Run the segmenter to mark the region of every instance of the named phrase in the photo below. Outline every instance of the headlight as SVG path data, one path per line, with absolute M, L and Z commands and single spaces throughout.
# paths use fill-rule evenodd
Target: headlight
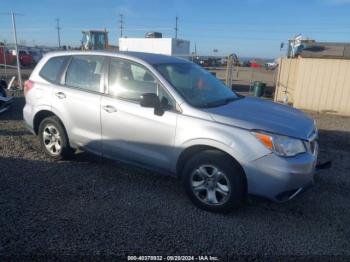
M 266 147 L 276 154 L 280 156 L 288 156 L 286 157 L 294 156 L 298 154 L 306 152 L 306 148 L 302 140 L 296 139 L 290 137 L 273 134 L 270 133 L 260 132 L 255 131 L 251 133 Z

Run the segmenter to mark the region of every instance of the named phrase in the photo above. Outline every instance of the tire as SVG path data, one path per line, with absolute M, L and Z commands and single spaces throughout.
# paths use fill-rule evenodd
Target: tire
M 72 157 L 75 151 L 70 147 L 68 137 L 64 128 L 60 120 L 55 116 L 51 116 L 44 119 L 40 124 L 38 133 L 41 145 L 42 148 L 47 155 L 56 160 L 68 159 Z
M 212 150 L 208 150 L 199 153 L 188 160 L 183 171 L 182 178 L 187 194 L 194 204 L 201 209 L 213 212 L 226 213 L 238 208 L 242 203 L 246 196 L 246 179 L 243 170 L 237 162 L 220 151 Z

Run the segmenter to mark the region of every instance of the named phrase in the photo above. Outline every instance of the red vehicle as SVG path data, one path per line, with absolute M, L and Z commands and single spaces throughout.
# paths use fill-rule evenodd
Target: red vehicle
M 15 56 L 14 56 L 7 50 L 5 49 L 7 48 L 1 47 L 0 48 L 0 64 L 5 64 L 10 65 L 14 64 L 15 60 Z
M 251 62 L 250 67 L 253 68 L 261 68 L 262 67 L 261 64 L 259 64 L 255 62 Z
M 18 51 L 19 55 L 19 60 L 21 65 L 24 66 L 28 66 L 32 64 L 33 63 L 33 59 L 29 52 L 24 50 L 20 50 Z

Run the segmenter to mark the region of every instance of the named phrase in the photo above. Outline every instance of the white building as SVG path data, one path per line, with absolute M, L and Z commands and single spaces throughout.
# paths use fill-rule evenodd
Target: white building
M 162 54 L 166 55 L 177 56 L 188 57 L 190 53 L 190 41 L 171 38 L 119 38 L 119 51 L 129 51 L 151 53 Z

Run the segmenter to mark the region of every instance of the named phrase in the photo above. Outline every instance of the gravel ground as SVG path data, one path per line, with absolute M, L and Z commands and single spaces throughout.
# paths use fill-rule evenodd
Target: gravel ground
M 350 118 L 317 114 L 312 114 L 316 119 L 320 130 L 321 160 L 333 160 L 333 167 L 318 174 L 315 187 L 288 203 L 278 204 L 262 199 L 250 197 L 245 206 L 233 213 L 226 215 L 215 214 L 199 210 L 191 204 L 177 180 L 111 161 L 98 158 L 85 153 L 79 153 L 74 161 L 54 162 L 47 158 L 40 149 L 37 139 L 24 128 L 21 112 L 24 103 L 22 98 L 17 98 L 12 110 L 0 115 L 0 256 L 44 256 L 62 258 L 61 256 L 108 256 L 118 255 L 124 261 L 128 255 L 216 255 L 224 260 L 235 255 L 249 255 L 249 258 L 262 258 L 277 255 L 293 255 L 297 258 L 311 258 L 306 256 L 323 256 L 317 258 L 342 259 L 350 258 Z

